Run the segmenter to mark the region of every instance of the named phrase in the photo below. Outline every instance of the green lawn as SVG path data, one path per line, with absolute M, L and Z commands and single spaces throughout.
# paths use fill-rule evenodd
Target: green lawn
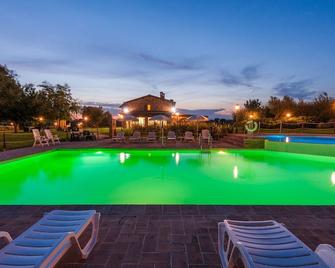
M 32 146 L 33 142 L 33 134 L 30 132 L 21 132 L 15 133 L 12 131 L 6 131 L 5 134 L 6 145 L 6 149 L 8 150 Z M 53 133 L 58 135 L 62 141 L 68 140 L 67 132 L 61 131 L 52 130 Z M 2 151 L 4 146 L 3 141 L 3 136 L 4 132 L 0 130 L 0 151 Z M 109 128 L 99 128 L 99 133 L 102 135 L 108 135 L 109 131 Z M 96 133 L 96 128 L 85 128 L 85 130 L 88 130 L 93 132 Z
M 307 128 L 302 129 L 302 128 L 291 129 L 283 128 L 282 131 L 282 133 L 297 133 L 316 134 L 335 134 L 335 129 L 333 128 L 311 128 L 305 129 Z M 280 129 L 278 128 L 276 129 L 260 129 L 260 132 L 263 133 L 279 133 Z

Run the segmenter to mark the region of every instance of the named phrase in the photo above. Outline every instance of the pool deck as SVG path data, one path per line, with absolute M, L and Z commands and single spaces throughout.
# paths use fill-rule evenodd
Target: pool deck
M 87 261 L 81 261 L 75 251 L 71 249 L 64 257 L 58 267 L 74 268 L 78 267 L 153 268 L 163 268 L 167 267 L 174 268 L 212 268 L 221 267 L 217 251 L 217 223 L 226 218 L 240 220 L 265 220 L 272 219 L 285 224 L 288 229 L 314 250 L 318 244 L 323 243 L 335 244 L 335 206 L 201 206 L 131 206 L 64 206 L 0 206 L 0 229 L 8 231 L 15 237 L 42 217 L 43 213 L 55 209 L 95 209 L 102 213 L 99 236 L 99 241 Z

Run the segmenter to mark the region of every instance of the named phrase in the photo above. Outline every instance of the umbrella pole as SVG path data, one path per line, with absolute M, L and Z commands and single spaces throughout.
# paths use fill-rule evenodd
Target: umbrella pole
M 198 124 L 198 119 L 196 125 L 197 126 L 196 129 L 197 135 L 196 135 L 198 139 L 199 137 Z

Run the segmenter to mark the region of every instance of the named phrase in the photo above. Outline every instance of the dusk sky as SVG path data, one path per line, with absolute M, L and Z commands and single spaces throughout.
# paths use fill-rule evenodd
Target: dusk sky
M 228 114 L 236 103 L 242 104 L 247 98 L 258 98 L 264 101 L 271 95 L 278 96 L 289 95 L 296 98 L 311 99 L 320 92 L 325 91 L 335 96 L 335 0 L 305 0 L 207 1 L 167 1 L 121 0 L 117 1 L 41 0 L 0 0 L 0 64 L 4 64 L 17 72 L 22 83 L 31 82 L 37 84 L 44 80 L 54 83 L 68 83 L 72 87 L 74 96 L 83 101 L 91 101 L 120 104 L 124 101 L 147 94 L 158 94 L 163 91 L 177 102 L 177 108 L 200 109 L 210 109 L 225 108 Z

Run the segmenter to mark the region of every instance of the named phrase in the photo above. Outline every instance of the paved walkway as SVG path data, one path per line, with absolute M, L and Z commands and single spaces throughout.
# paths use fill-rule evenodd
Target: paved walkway
M 273 219 L 284 224 L 304 242 L 314 250 L 319 243 L 329 243 L 335 245 L 335 206 L 313 207 L 293 206 L 187 206 L 78 206 L 56 207 L 66 209 L 76 209 L 74 210 L 93 208 L 102 213 L 101 224 L 98 243 L 89 257 L 86 261 L 81 261 L 73 249 L 64 258 L 59 266 L 70 268 L 84 267 L 139 268 L 220 268 L 219 258 L 217 252 L 217 223 L 226 218 L 241 220 L 264 220 Z M 46 206 L 0 206 L 0 229 L 11 232 L 15 237 L 39 219 L 45 212 L 57 208 Z M 83 240 L 88 238 L 83 236 Z

